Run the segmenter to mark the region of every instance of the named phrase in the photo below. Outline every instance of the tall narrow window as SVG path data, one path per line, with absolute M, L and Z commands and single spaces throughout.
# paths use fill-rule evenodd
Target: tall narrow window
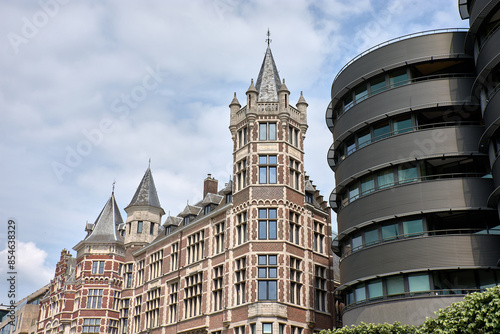
M 315 305 L 317 310 L 325 312 L 327 311 L 327 283 L 326 268 L 316 265 L 315 268 Z
M 138 262 L 137 267 L 137 281 L 136 286 L 139 286 L 143 284 L 144 282 L 145 264 L 145 260 L 142 260 Z
M 246 302 L 246 256 L 235 260 L 235 289 L 236 305 L 242 304 Z
M 169 289 L 169 323 L 175 323 L 177 320 L 177 313 L 178 293 L 178 282 L 177 282 L 169 284 Z
M 258 300 L 277 300 L 277 255 L 258 255 Z
M 198 261 L 204 258 L 204 231 L 202 230 L 191 235 L 187 237 L 188 242 L 187 249 L 187 265 Z
M 238 144 L 238 148 L 240 148 L 247 144 L 247 127 L 244 127 L 238 131 L 237 136 Z
M 188 318 L 202 314 L 201 313 L 202 293 L 203 273 L 196 273 L 185 278 L 185 283 L 184 294 L 185 298 L 184 300 L 185 318 Z
M 235 176 L 237 190 L 240 190 L 246 187 L 247 169 L 247 163 L 246 159 L 243 159 L 236 163 L 236 178 Z
M 299 131 L 297 128 L 290 126 L 289 127 L 289 136 L 288 140 L 291 145 L 297 147 L 299 146 Z
M 394 71 L 389 74 L 389 80 L 391 88 L 400 86 L 406 84 L 408 79 L 407 74 L 406 68 Z
M 178 268 L 179 243 L 177 242 L 173 244 L 172 243 L 171 250 L 171 271 L 177 270 Z
M 137 233 L 142 233 L 143 227 L 143 221 L 138 221 L 137 224 Z
M 300 190 L 300 163 L 294 159 L 290 159 L 289 165 L 290 173 L 290 186 L 296 190 Z
M 220 266 L 218 266 L 213 269 L 213 284 L 212 289 L 213 299 L 214 311 L 222 310 L 223 304 L 223 265 Z
M 224 251 L 224 222 L 219 222 L 221 223 L 216 224 L 214 228 L 215 230 L 215 252 L 216 254 L 220 253 Z
M 150 222 L 150 235 L 154 235 L 154 230 L 155 224 L 152 222 Z
M 141 330 L 140 325 L 140 321 L 142 305 L 142 296 L 138 296 L 135 298 L 134 315 L 134 327 L 136 332 L 138 332 Z
M 88 290 L 87 303 L 87 308 L 101 308 L 102 301 L 103 289 L 90 289 Z
M 163 250 L 160 250 L 150 255 L 149 271 L 150 279 L 154 279 L 160 277 L 162 274 L 163 254 Z
M 313 239 L 313 247 L 314 251 L 318 252 L 323 253 L 324 249 L 324 240 L 325 236 L 324 233 L 325 233 L 323 224 L 317 221 L 314 221 L 313 226 L 314 230 Z
M 277 184 L 277 155 L 260 155 L 259 158 L 259 184 Z
M 290 211 L 289 214 L 289 241 L 298 245 L 299 243 L 300 227 L 299 220 L 300 216 L 297 212 Z
M 153 328 L 159 326 L 159 314 L 160 304 L 161 288 L 156 288 L 147 292 L 146 309 L 146 324 L 147 328 Z
M 103 261 L 93 261 L 92 266 L 92 274 L 103 274 L 104 272 L 104 266 L 105 262 Z
M 247 241 L 247 212 L 243 212 L 237 215 L 237 222 L 236 229 L 237 239 L 236 241 L 237 245 L 241 245 L 243 243 Z
M 100 319 L 98 318 L 84 318 L 83 323 L 83 328 L 82 326 L 83 333 L 100 333 Z
M 277 209 L 259 209 L 259 239 L 264 240 L 266 239 L 271 240 L 277 240 Z
M 302 273 L 301 266 L 302 260 L 298 259 L 299 258 L 290 257 L 290 302 L 297 305 L 301 305 L 301 296 L 302 282 L 301 277 L 302 279 Z

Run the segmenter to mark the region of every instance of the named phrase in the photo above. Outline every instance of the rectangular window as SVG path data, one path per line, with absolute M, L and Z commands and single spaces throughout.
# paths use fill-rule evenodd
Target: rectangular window
M 240 245 L 247 241 L 247 212 L 243 212 L 237 215 L 237 223 L 236 227 L 237 237 L 237 245 Z
M 259 255 L 258 258 L 258 300 L 277 300 L 277 255 Z
M 155 224 L 152 222 L 150 222 L 150 235 L 154 235 L 154 228 Z
M 108 333 L 111 334 L 117 334 L 118 332 L 118 320 L 111 320 L 110 318 L 109 323 Z
M 362 237 L 360 234 L 359 236 L 353 237 L 352 240 L 352 250 L 355 251 L 361 249 L 363 245 L 362 241 Z
M 146 328 L 153 328 L 159 326 L 159 316 L 160 304 L 161 288 L 156 288 L 147 292 L 146 309 Z
M 399 166 L 398 169 L 398 180 L 400 184 L 410 182 L 417 181 L 418 176 L 417 173 L 417 167 L 404 165 L 405 166 Z
M 398 224 L 392 224 L 390 225 L 382 226 L 382 239 L 385 241 L 397 239 L 399 232 Z
M 392 169 L 387 169 L 389 170 L 381 171 L 377 177 L 378 187 L 380 189 L 388 187 L 394 185 L 394 174 Z
M 321 266 L 315 265 L 315 279 L 314 283 L 315 291 L 315 309 L 324 312 L 328 311 L 327 310 L 327 283 L 326 268 Z
M 383 289 L 382 280 L 380 279 L 372 281 L 367 285 L 368 289 L 368 293 L 369 299 L 373 299 L 382 298 L 383 296 Z
M 395 295 L 404 294 L 405 290 L 404 289 L 404 280 L 403 276 L 399 275 L 401 276 L 388 277 L 386 280 L 387 288 L 387 292 L 388 296 Z
M 379 239 L 378 229 L 376 228 L 374 229 L 373 229 L 365 231 L 364 235 L 365 241 L 365 246 L 369 246 L 378 243 Z
M 169 323 L 175 323 L 177 320 L 177 313 L 178 293 L 178 282 L 173 283 L 169 284 L 169 300 L 168 298 L 169 304 Z
M 390 86 L 391 88 L 400 86 L 406 84 L 408 79 L 407 74 L 406 68 L 403 69 L 394 71 L 393 72 L 389 74 L 389 80 Z
M 145 260 L 142 260 L 138 262 L 137 268 L 137 282 L 136 286 L 139 286 L 143 284 L 144 282 L 145 264 Z
M 129 310 L 130 300 L 128 299 L 122 299 L 121 303 L 120 316 L 120 332 L 123 333 L 127 333 Z
M 359 190 L 358 183 L 355 183 L 349 187 L 349 204 L 357 199 L 358 199 L 359 195 Z
M 356 103 L 358 103 L 362 101 L 367 98 L 368 94 L 367 89 L 367 87 L 365 83 L 362 84 L 355 88 L 355 91 L 354 89 Z
M 131 288 L 132 286 L 132 277 L 133 265 L 134 264 L 130 263 L 126 265 L 125 282 L 126 289 L 127 288 Z
M 365 300 L 366 300 L 366 289 L 364 284 L 360 284 L 362 285 L 357 285 L 354 290 L 354 291 L 356 302 L 361 302 Z
M 179 243 L 177 242 L 171 245 L 171 256 L 170 254 L 171 261 L 171 271 L 173 271 L 178 269 L 178 263 L 179 247 Z
M 216 254 L 220 253 L 224 251 L 224 222 L 219 222 L 221 223 L 216 224 L 214 228 L 215 236 L 215 252 Z
M 390 136 L 390 128 L 389 121 L 385 120 L 374 125 L 373 134 L 373 140 L 376 141 Z
M 290 175 L 290 186 L 296 190 L 300 190 L 300 163 L 294 159 L 290 159 L 289 165 Z
M 277 155 L 260 155 L 259 158 L 259 184 L 277 184 Z
M 353 98 L 352 91 L 350 91 L 344 96 L 343 100 L 344 108 L 344 112 L 350 109 L 353 105 Z
M 407 132 L 413 130 L 412 126 L 412 122 L 411 115 L 403 115 L 405 116 L 398 117 L 393 120 L 393 124 L 394 134 L 398 134 Z
M 149 272 L 150 280 L 153 279 L 160 277 L 162 274 L 163 254 L 163 250 L 160 250 L 150 255 Z
M 135 298 L 134 315 L 134 322 L 133 324 L 136 332 L 138 332 L 141 330 L 140 326 L 140 322 L 142 303 L 142 296 L 139 296 Z
M 202 293 L 203 273 L 196 273 L 185 278 L 185 283 L 184 294 L 185 298 L 184 300 L 185 318 L 190 318 L 201 314 Z
M 299 245 L 300 241 L 299 239 L 300 231 L 300 227 L 299 220 L 300 216 L 297 212 L 290 211 L 289 214 L 289 241 L 298 245 Z
M 277 240 L 277 209 L 259 209 L 259 240 Z
M 143 221 L 138 221 L 137 224 L 137 233 L 142 233 L 143 227 Z
M 240 305 L 246 302 L 246 256 L 235 260 L 235 289 L 236 305 Z
M 246 171 L 247 166 L 246 159 L 243 159 L 236 163 L 236 176 L 235 174 L 236 186 L 237 190 L 240 190 L 246 187 L 247 169 Z
M 99 333 L 100 331 L 100 319 L 98 318 L 84 318 L 82 330 L 83 333 Z
M 291 326 L 291 334 L 302 334 L 303 332 L 303 328 L 298 327 L 294 326 Z
M 120 296 L 121 292 L 119 291 L 114 291 L 113 300 L 113 310 L 118 311 L 119 309 L 120 300 Z
M 357 137 L 358 143 L 358 148 L 361 148 L 367 145 L 371 142 L 371 134 L 370 129 L 365 129 L 365 130 L 360 132 Z
M 265 334 L 272 334 L 273 332 L 272 327 L 272 323 L 263 323 L 262 326 L 262 333 Z
M 90 289 L 88 290 L 87 303 L 87 308 L 93 308 L 93 309 L 97 308 L 101 308 L 102 301 L 103 289 Z
M 187 264 L 191 264 L 200 260 L 204 258 L 204 231 L 202 230 L 191 235 L 187 237 Z
M 299 131 L 297 128 L 290 126 L 289 127 L 289 139 L 288 137 L 289 143 L 293 146 L 298 147 L 299 145 L 299 140 L 298 142 L 299 135 Z
M 292 304 L 301 305 L 301 299 L 302 279 L 301 281 L 302 275 L 302 271 L 301 266 L 302 260 L 294 257 L 290 257 L 290 301 Z
M 238 147 L 240 148 L 246 144 L 247 144 L 247 127 L 243 127 L 243 128 L 239 130 L 237 135 L 238 139 Z
M 386 88 L 385 74 L 382 74 L 370 80 L 370 94 L 373 95 L 381 92 L 385 90 Z
M 104 272 L 104 266 L 105 262 L 103 261 L 93 261 L 92 266 L 92 274 L 103 274 Z
M 314 221 L 313 226 L 314 230 L 313 241 L 313 247 L 314 251 L 318 252 L 323 253 L 324 250 L 325 228 L 323 224 L 317 221 Z
M 370 175 L 363 177 L 361 180 L 361 195 L 365 195 L 370 193 L 374 191 L 375 187 L 375 182 L 373 176 L 374 175 Z
M 213 278 L 212 282 L 213 284 L 212 289 L 213 299 L 214 311 L 222 310 L 223 304 L 223 265 L 213 268 Z
M 238 327 L 234 327 L 234 334 L 244 334 L 246 333 L 245 328 L 245 326 L 236 326 Z
M 430 283 L 428 274 L 412 274 L 408 276 L 409 293 L 410 292 L 416 292 L 429 291 L 430 289 Z
M 276 140 L 276 123 L 260 123 L 259 126 L 259 140 Z
M 417 220 L 404 221 L 403 224 L 403 234 L 406 236 L 411 237 L 415 236 L 422 235 L 424 231 L 423 228 L 423 224 L 422 219 L 415 219 Z

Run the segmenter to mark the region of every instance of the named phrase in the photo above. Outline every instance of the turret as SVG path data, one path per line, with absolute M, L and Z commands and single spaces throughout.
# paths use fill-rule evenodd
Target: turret
M 308 127 L 307 122 L 307 110 L 308 104 L 304 98 L 303 96 L 303 92 L 301 90 L 301 94 L 299 99 L 296 105 L 299 112 L 300 112 L 300 116 L 301 128 L 303 135 L 304 135 Z
M 229 105 L 230 111 L 230 130 L 232 135 L 234 136 L 236 130 L 237 122 L 236 114 L 241 108 L 241 106 L 236 96 L 236 92 L 234 92 L 234 96 L 233 99 Z
M 285 79 L 283 79 L 283 81 L 278 92 L 279 106 L 279 118 L 281 122 L 281 126 L 285 129 L 287 125 L 290 117 L 289 107 L 288 109 L 290 91 L 288 89 L 285 83 Z

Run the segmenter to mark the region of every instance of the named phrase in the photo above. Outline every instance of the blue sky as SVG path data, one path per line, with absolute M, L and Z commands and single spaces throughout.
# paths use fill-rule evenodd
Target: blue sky
M 47 284 L 52 277 L 62 248 L 71 249 L 85 236 L 85 223 L 94 221 L 111 194 L 112 184 L 116 180 L 115 193 L 120 209 L 128 205 L 151 159 L 151 166 L 161 203 L 165 211 L 177 216 L 187 202 L 194 203 L 201 199 L 203 180 L 209 172 L 223 184 L 230 179 L 232 162 L 228 106 L 235 91 L 242 104 L 251 79 L 257 77 L 266 48 L 266 31 L 271 29 L 271 47 L 278 70 L 291 92 L 290 101 L 296 103 L 302 91 L 309 105 L 305 169 L 326 199 L 334 187 L 334 176 L 326 161 L 326 153 L 333 139 L 324 122 L 332 81 L 344 64 L 361 52 L 384 41 L 415 32 L 445 28 L 468 27 L 468 22 L 459 18 L 457 0 L 443 0 L 420 2 L 411 0 L 349 1 L 328 0 L 318 1 L 235 1 L 231 0 L 195 1 L 112 1 L 90 2 L 62 0 L 23 1 L 5 0 L 0 3 L 0 67 L 2 75 L 0 79 L 0 217 L 3 226 L 0 232 L 0 273 L 6 272 L 6 250 L 7 220 L 16 220 L 17 249 L 18 299 Z M 0 278 L 0 303 L 8 303 L 6 279 Z

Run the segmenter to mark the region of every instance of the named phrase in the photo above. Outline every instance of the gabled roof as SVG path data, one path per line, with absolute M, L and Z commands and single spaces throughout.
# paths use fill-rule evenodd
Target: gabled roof
M 177 215 L 180 217 L 186 217 L 190 215 L 192 215 L 197 216 L 200 212 L 202 209 L 201 207 L 197 206 L 192 206 L 188 204 L 187 204 L 185 208 L 182 212 Z
M 223 196 L 215 194 L 209 193 L 207 193 L 207 194 L 203 200 L 202 203 L 203 206 L 205 206 L 209 204 L 220 204 L 223 198 Z
M 183 219 L 180 217 L 168 216 L 165 221 L 163 225 L 164 227 L 173 226 L 178 226 L 182 223 Z
M 278 72 L 277 68 L 272 55 L 271 50 L 268 46 L 257 80 L 255 87 L 258 92 L 258 102 L 278 102 L 278 91 L 281 85 L 281 81 Z
M 161 209 L 161 205 L 159 200 L 154 182 L 150 168 L 148 168 L 136 191 L 136 192 L 130 203 L 127 207 L 138 206 L 149 206 L 156 207 Z
M 114 196 L 114 191 L 110 198 L 105 205 L 95 222 L 91 231 L 84 241 L 85 242 L 98 242 L 100 243 L 105 242 L 122 241 L 121 237 L 117 231 L 118 225 L 123 224 L 122 218 Z

